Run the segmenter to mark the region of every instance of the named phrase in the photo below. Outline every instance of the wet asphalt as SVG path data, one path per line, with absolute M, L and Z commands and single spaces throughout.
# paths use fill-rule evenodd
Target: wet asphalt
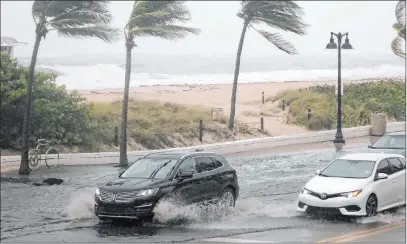
M 225 215 L 210 209 L 201 209 L 192 206 L 183 208 L 169 204 L 161 206 L 157 209 L 157 223 L 144 223 L 140 225 L 101 223 L 93 215 L 93 196 L 96 186 L 116 177 L 121 169 L 108 165 L 68 166 L 62 165 L 55 169 L 41 168 L 31 174 L 28 180 L 17 178 L 8 178 L 7 174 L 2 174 L 1 187 L 1 242 L 109 242 L 113 243 L 126 242 L 156 243 L 171 242 L 242 242 L 249 243 L 255 239 L 258 243 L 275 242 L 315 242 L 357 231 L 369 231 L 352 241 L 384 241 L 388 243 L 405 243 L 405 225 L 385 231 L 374 230 L 390 224 L 395 224 L 405 221 L 405 206 L 370 218 L 332 219 L 324 217 L 316 218 L 300 215 L 296 211 L 296 199 L 304 184 L 314 175 L 314 171 L 325 166 L 338 157 L 346 153 L 367 151 L 366 147 L 356 147 L 336 153 L 333 149 L 299 153 L 266 155 L 251 157 L 229 157 L 230 163 L 238 172 L 241 195 L 235 207 Z M 38 182 L 47 177 L 63 178 L 64 184 L 52 186 L 33 186 L 31 182 Z

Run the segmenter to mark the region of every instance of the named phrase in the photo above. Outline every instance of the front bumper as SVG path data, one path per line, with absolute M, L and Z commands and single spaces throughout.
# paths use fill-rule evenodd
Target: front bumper
M 339 197 L 330 198 L 323 200 L 315 196 L 308 194 L 300 194 L 298 200 L 297 211 L 302 212 L 308 213 L 327 214 L 337 215 L 356 216 L 365 216 L 366 214 L 365 208 L 366 200 L 363 194 L 353 198 Z
M 100 201 L 97 197 L 95 197 L 94 210 L 95 215 L 101 218 L 105 218 L 128 219 L 140 219 L 154 216 L 153 210 L 157 202 L 146 200 L 133 201 L 128 203 L 104 202 Z

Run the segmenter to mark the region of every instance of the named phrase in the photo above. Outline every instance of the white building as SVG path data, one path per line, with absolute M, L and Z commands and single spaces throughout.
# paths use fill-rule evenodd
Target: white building
M 1 36 L 1 41 L 0 48 L 1 46 L 1 51 L 7 52 L 10 57 L 13 57 L 13 50 L 14 46 L 16 46 L 20 44 L 27 44 L 27 43 L 19 41 L 11 37 Z

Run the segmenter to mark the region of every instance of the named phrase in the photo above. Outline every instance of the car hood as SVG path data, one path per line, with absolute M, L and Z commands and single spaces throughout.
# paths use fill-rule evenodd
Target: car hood
M 406 154 L 406 149 L 395 149 L 379 148 L 369 148 L 369 150 L 367 151 L 374 153 L 384 153 L 399 154 L 403 155 L 405 158 Z
M 362 189 L 367 183 L 368 183 L 369 179 L 356 179 L 346 178 L 330 177 L 316 176 L 310 180 L 305 186 L 305 188 L 311 191 L 318 193 L 323 193 L 332 194 L 348 192 Z
M 116 179 L 111 181 L 102 186 L 98 188 L 103 189 L 112 192 L 118 192 L 131 191 L 143 189 L 156 188 L 161 186 L 167 181 L 164 179 L 150 179 L 130 178 L 118 178 Z

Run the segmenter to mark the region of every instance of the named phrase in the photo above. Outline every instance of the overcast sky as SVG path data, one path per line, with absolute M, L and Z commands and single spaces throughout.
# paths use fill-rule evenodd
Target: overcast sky
M 394 12 L 397 1 L 302 1 L 297 3 L 303 7 L 305 14 L 305 22 L 310 25 L 307 36 L 298 36 L 289 33 L 281 32 L 285 38 L 294 44 L 301 55 L 317 55 L 323 52 L 326 45 L 329 41 L 330 32 L 349 32 L 350 41 L 357 53 L 366 54 L 392 55 L 390 44 L 396 33 L 392 28 L 392 24 L 396 21 Z M 147 53 L 157 52 L 192 53 L 205 55 L 220 54 L 235 54 L 242 26 L 242 20 L 235 15 L 240 7 L 239 2 L 227 1 L 196 1 L 187 3 L 192 15 L 192 20 L 189 25 L 200 28 L 203 32 L 198 36 L 191 36 L 179 41 L 171 41 L 149 38 L 141 38 L 136 41 L 139 46 L 135 51 Z M 14 56 L 23 57 L 31 56 L 34 39 L 34 25 L 31 14 L 32 1 L 1 1 L 1 35 L 13 37 L 21 41 L 28 42 L 28 45 L 17 47 Z M 64 56 L 77 54 L 84 55 L 90 55 L 94 53 L 124 53 L 124 42 L 122 37 L 118 42 L 111 44 L 106 44 L 97 39 L 90 39 L 80 40 L 68 38 L 61 38 L 54 32 L 49 34 L 41 44 L 39 55 L 43 57 Z M 244 52 L 256 55 L 282 53 L 257 33 L 249 31 L 245 41 Z M 110 4 L 114 20 L 113 25 L 122 29 L 128 19 L 133 3 L 132 1 L 117 1 Z

